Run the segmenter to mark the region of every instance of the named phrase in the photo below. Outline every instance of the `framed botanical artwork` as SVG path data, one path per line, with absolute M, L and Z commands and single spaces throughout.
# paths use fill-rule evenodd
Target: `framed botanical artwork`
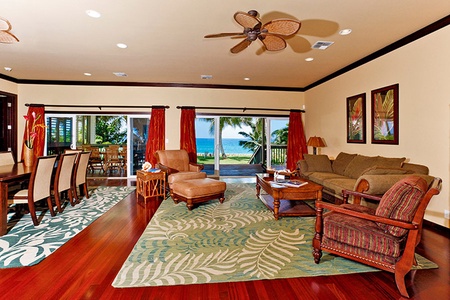
M 372 107 L 371 106 L 372 114 L 372 144 L 391 144 L 398 145 L 399 141 L 399 84 L 395 84 L 371 91 Z
M 347 98 L 347 143 L 366 143 L 366 93 L 361 94 L 357 95 Z

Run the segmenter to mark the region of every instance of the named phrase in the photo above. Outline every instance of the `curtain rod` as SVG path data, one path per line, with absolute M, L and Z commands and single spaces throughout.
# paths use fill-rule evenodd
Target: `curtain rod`
M 39 106 L 52 107 L 67 107 L 88 108 L 97 108 L 100 110 L 103 108 L 162 108 L 167 109 L 171 107 L 169 106 L 156 105 L 150 106 L 130 106 L 110 105 L 67 105 L 47 104 L 32 104 L 26 103 L 25 106 L 35 107 Z
M 299 112 L 305 112 L 305 110 L 297 109 L 287 109 L 267 108 L 252 108 L 242 107 L 244 108 L 236 107 L 214 107 L 186 106 L 178 106 L 175 108 L 180 109 L 184 108 L 187 109 L 206 109 L 217 110 L 241 110 L 244 112 L 247 110 L 253 110 L 272 111 L 279 111 L 292 112 L 290 111 Z

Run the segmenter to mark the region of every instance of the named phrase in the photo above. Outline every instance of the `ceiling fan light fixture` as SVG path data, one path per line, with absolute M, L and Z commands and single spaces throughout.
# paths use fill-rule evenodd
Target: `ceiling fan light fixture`
M 90 10 L 86 10 L 86 14 L 90 17 L 95 18 L 100 18 L 101 16 L 102 15 L 98 12 L 94 10 L 88 9 Z

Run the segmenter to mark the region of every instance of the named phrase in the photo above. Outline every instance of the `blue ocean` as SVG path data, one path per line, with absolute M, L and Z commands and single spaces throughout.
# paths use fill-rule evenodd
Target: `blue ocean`
M 251 154 L 252 152 L 251 150 L 245 149 L 239 145 L 239 141 L 245 140 L 242 138 L 225 138 L 221 141 L 223 142 L 224 150 L 226 154 Z M 197 154 L 199 155 L 207 153 L 210 154 L 214 154 L 214 138 L 196 138 L 197 148 Z

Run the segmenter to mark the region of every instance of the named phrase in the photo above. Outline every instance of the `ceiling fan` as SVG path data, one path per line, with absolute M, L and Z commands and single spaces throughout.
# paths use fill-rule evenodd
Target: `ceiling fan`
M 300 28 L 301 24 L 299 21 L 290 19 L 276 19 L 268 22 L 263 25 L 261 21 L 258 17 L 258 12 L 255 10 L 251 10 L 247 13 L 243 12 L 237 12 L 234 14 L 234 18 L 238 24 L 240 24 L 244 28 L 243 32 L 235 33 L 223 33 L 206 35 L 205 38 L 227 37 L 238 38 L 243 38 L 245 39 L 230 49 L 231 53 L 238 53 L 247 48 L 251 43 L 257 39 L 261 40 L 266 50 L 271 51 L 277 51 L 285 49 L 287 44 L 283 37 L 288 37 L 297 33 Z
M 14 35 L 10 32 L 10 31 L 12 27 L 8 20 L 4 19 L 0 17 L 0 43 L 4 43 L 11 44 L 9 43 L 19 42 L 19 39 Z

